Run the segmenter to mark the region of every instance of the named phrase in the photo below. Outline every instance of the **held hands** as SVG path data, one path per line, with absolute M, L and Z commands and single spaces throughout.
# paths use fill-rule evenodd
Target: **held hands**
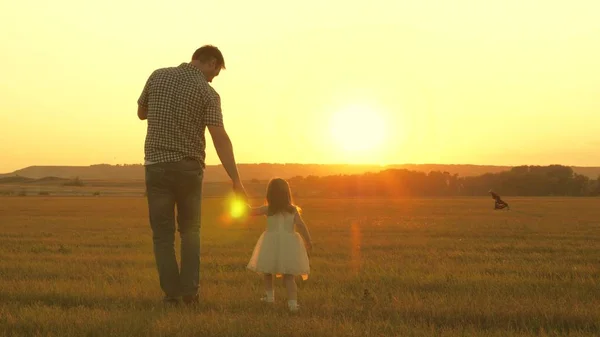
M 233 196 L 230 198 L 228 200 L 229 215 L 236 221 L 240 221 L 249 214 L 251 210 L 248 204 L 248 197 L 244 188 L 241 181 L 233 181 Z

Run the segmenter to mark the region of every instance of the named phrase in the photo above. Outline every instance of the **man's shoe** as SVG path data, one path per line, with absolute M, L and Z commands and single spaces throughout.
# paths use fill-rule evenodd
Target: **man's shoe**
M 181 304 L 180 303 L 179 299 L 175 298 L 164 298 L 162 302 L 167 307 L 177 307 Z
M 191 295 L 183 296 L 183 303 L 187 305 L 195 306 L 199 304 L 199 295 L 197 294 L 193 295 Z

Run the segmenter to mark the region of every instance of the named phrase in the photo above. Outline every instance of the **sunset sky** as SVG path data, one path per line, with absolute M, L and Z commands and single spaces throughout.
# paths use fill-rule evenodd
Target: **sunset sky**
M 154 69 L 188 62 L 194 50 L 204 44 L 214 44 L 223 51 L 227 68 L 212 83 L 222 97 L 225 125 L 231 137 L 238 162 L 353 163 L 395 164 L 410 163 L 533 164 L 600 165 L 600 1 L 497 0 L 413 1 L 372 0 L 353 3 L 345 0 L 265 1 L 140 1 L 136 0 L 70 1 L 0 1 L 0 174 L 31 165 L 72 165 L 142 163 L 146 123 L 136 117 L 136 101 L 148 76 Z M 209 141 L 207 164 L 215 164 L 219 161 Z

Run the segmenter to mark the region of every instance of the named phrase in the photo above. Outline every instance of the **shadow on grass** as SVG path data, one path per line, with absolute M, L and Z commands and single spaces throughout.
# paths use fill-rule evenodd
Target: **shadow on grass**
M 89 295 L 84 297 L 77 294 L 61 293 L 47 293 L 43 294 L 37 293 L 33 294 L 21 293 L 16 296 L 13 294 L 0 294 L 0 304 L 7 304 L 14 303 L 23 306 L 43 305 L 59 307 L 66 309 L 77 307 L 81 307 L 105 309 L 137 309 L 142 310 L 146 309 L 149 310 L 163 305 L 160 299 L 140 298 L 133 298 L 109 296 L 97 296 Z

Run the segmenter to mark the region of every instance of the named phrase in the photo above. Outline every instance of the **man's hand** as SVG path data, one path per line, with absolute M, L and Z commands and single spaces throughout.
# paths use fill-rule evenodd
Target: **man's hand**
M 235 194 L 243 200 L 246 201 L 248 200 L 248 197 L 244 187 L 241 181 L 234 181 L 233 186 L 233 190 Z

